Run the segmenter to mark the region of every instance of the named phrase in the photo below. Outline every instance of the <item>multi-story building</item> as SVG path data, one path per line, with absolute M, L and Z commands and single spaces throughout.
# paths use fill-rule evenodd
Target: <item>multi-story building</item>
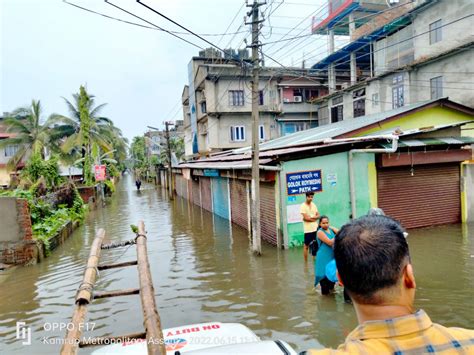
M 148 157 L 154 156 L 154 155 L 159 157 L 163 149 L 166 149 L 167 142 L 166 137 L 166 130 L 149 130 L 144 134 L 145 140 L 146 152 Z M 183 120 L 175 120 L 169 131 L 169 138 L 177 138 L 179 137 L 184 139 L 184 124 Z
M 321 20 L 314 20 L 312 32 L 321 34 L 325 33 L 329 35 L 330 54 L 324 59 L 315 64 L 311 69 L 328 73 L 328 84 L 329 95 L 316 101 L 320 125 L 386 111 L 406 105 L 447 96 L 450 100 L 472 107 L 474 100 L 474 76 L 472 71 L 474 35 L 472 28 L 474 4 L 471 0 L 458 0 L 454 2 L 446 0 L 430 1 L 432 0 L 370 1 L 373 5 L 361 0 L 340 1 L 328 0 L 330 10 L 327 17 Z M 341 49 L 334 51 L 334 33 L 350 35 L 350 42 Z M 339 74 L 350 72 L 349 80 Z M 375 6 L 377 2 L 379 7 L 368 10 L 368 6 Z
M 245 51 L 239 51 L 241 62 L 229 58 L 221 58 L 217 52 L 201 51 L 199 57 L 193 57 L 188 68 L 189 84 L 184 87 L 182 95 L 185 147 L 185 156 L 204 155 L 214 152 L 251 145 L 252 116 L 251 111 L 251 81 L 252 75 Z M 276 138 L 282 135 L 317 126 L 317 115 L 311 102 L 327 91 L 326 87 L 318 82 L 318 77 L 307 78 L 309 71 L 293 68 L 283 71 L 278 68 L 263 67 L 260 72 L 259 93 L 259 137 L 262 142 Z M 230 56 L 236 58 L 237 54 Z
M 8 186 L 10 183 L 12 175 L 16 175 L 15 171 L 9 171 L 7 165 L 10 160 L 17 152 L 20 147 L 17 145 L 8 145 L 0 148 L 0 188 Z M 13 136 L 12 134 L 7 132 L 4 124 L 3 123 L 3 118 L 9 115 L 8 113 L 4 113 L 2 118 L 0 115 L 0 141 L 9 138 Z M 21 161 L 17 168 L 20 168 L 24 166 L 24 161 Z

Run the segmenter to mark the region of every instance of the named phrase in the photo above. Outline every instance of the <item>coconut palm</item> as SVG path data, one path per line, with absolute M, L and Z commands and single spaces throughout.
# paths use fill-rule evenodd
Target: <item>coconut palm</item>
M 4 147 L 13 145 L 18 147 L 17 151 L 11 158 L 7 164 L 7 169 L 16 169 L 19 163 L 32 155 L 38 155 L 44 158 L 45 154 L 45 149 L 51 145 L 50 136 L 52 123 L 54 120 L 51 116 L 43 123 L 41 118 L 42 108 L 39 100 L 32 100 L 31 107 L 22 107 L 15 110 L 8 117 L 3 120 L 6 127 L 6 132 L 12 134 L 12 137 L 0 141 L 0 147 Z
M 82 157 L 83 172 L 84 180 L 86 184 L 92 183 L 92 145 L 95 144 L 100 148 L 102 152 L 107 153 L 113 149 L 111 140 L 113 124 L 111 120 L 105 117 L 99 116 L 100 112 L 106 104 L 94 106 L 94 96 L 87 93 L 86 88 L 81 85 L 78 93 L 73 94 L 73 103 L 64 98 L 70 113 L 70 117 L 56 114 L 52 115 L 53 122 L 62 123 L 62 130 L 68 130 L 72 133 L 62 141 L 61 147 L 62 151 L 67 154 L 78 156 Z

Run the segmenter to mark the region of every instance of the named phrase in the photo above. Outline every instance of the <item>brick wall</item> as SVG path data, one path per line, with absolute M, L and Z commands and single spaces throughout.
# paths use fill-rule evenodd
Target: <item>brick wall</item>
M 260 185 L 260 201 L 261 235 L 262 239 L 273 245 L 277 245 L 277 232 L 276 217 L 275 194 L 275 186 L 274 182 L 265 183 L 261 182 Z
M 230 188 L 231 210 L 231 218 L 232 222 L 248 230 L 248 207 L 246 185 L 246 180 L 230 179 Z
M 201 203 L 201 207 L 211 212 L 212 212 L 212 203 L 211 186 L 211 182 L 210 178 L 206 177 L 200 177 L 201 198 L 202 199 Z
M 1 243 L 0 248 L 0 263 L 9 264 L 20 264 L 35 263 L 41 255 L 41 247 L 33 240 L 31 220 L 29 210 L 27 199 L 16 199 L 16 219 L 19 229 L 19 241 L 6 241 Z

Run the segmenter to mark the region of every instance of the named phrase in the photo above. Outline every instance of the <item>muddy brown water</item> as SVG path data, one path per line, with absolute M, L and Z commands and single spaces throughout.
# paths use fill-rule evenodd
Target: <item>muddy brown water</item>
M 52 327 L 66 325 L 72 314 L 74 297 L 96 229 L 105 227 L 109 241 L 127 240 L 133 237 L 129 225 L 144 219 L 148 233 L 148 249 L 157 303 L 163 326 L 170 327 L 211 321 L 236 322 L 248 325 L 260 338 L 285 340 L 300 351 L 312 347 L 337 346 L 356 325 L 356 318 L 352 306 L 344 303 L 341 291 L 330 297 L 324 297 L 313 292 L 313 265 L 304 266 L 301 249 L 280 250 L 264 244 L 262 257 L 254 257 L 249 248 L 247 231 L 180 198 L 169 203 L 164 190 L 145 184 L 138 193 L 130 176 L 125 176 L 107 207 L 90 213 L 86 221 L 66 243 L 53 252 L 51 256 L 38 265 L 11 270 L 0 275 L 0 354 L 41 354 L 57 353 L 61 347 L 58 343 L 65 333 Z M 434 321 L 450 326 L 474 328 L 474 225 L 463 224 L 410 231 L 409 242 L 418 286 L 416 307 L 425 309 Z M 142 314 L 138 295 L 96 300 L 89 308 L 88 317 L 89 326 L 95 328 L 85 336 L 118 335 L 142 331 Z M 111 290 L 138 287 L 136 267 L 100 272 L 97 290 Z M 104 264 L 136 259 L 135 247 L 124 249 L 103 250 L 101 259 Z M 22 345 L 22 340 L 16 339 L 16 322 L 24 322 L 31 330 L 32 345 Z

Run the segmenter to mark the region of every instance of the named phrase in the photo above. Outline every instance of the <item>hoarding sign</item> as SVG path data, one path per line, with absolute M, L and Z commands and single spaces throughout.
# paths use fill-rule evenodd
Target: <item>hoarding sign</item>
M 106 165 L 95 165 L 94 169 L 95 175 L 95 180 L 98 181 L 104 181 L 106 178 Z
M 312 171 L 307 171 L 290 173 L 286 174 L 287 191 L 287 195 L 294 195 L 303 194 L 307 192 L 322 192 L 322 187 L 321 170 L 314 170 Z

